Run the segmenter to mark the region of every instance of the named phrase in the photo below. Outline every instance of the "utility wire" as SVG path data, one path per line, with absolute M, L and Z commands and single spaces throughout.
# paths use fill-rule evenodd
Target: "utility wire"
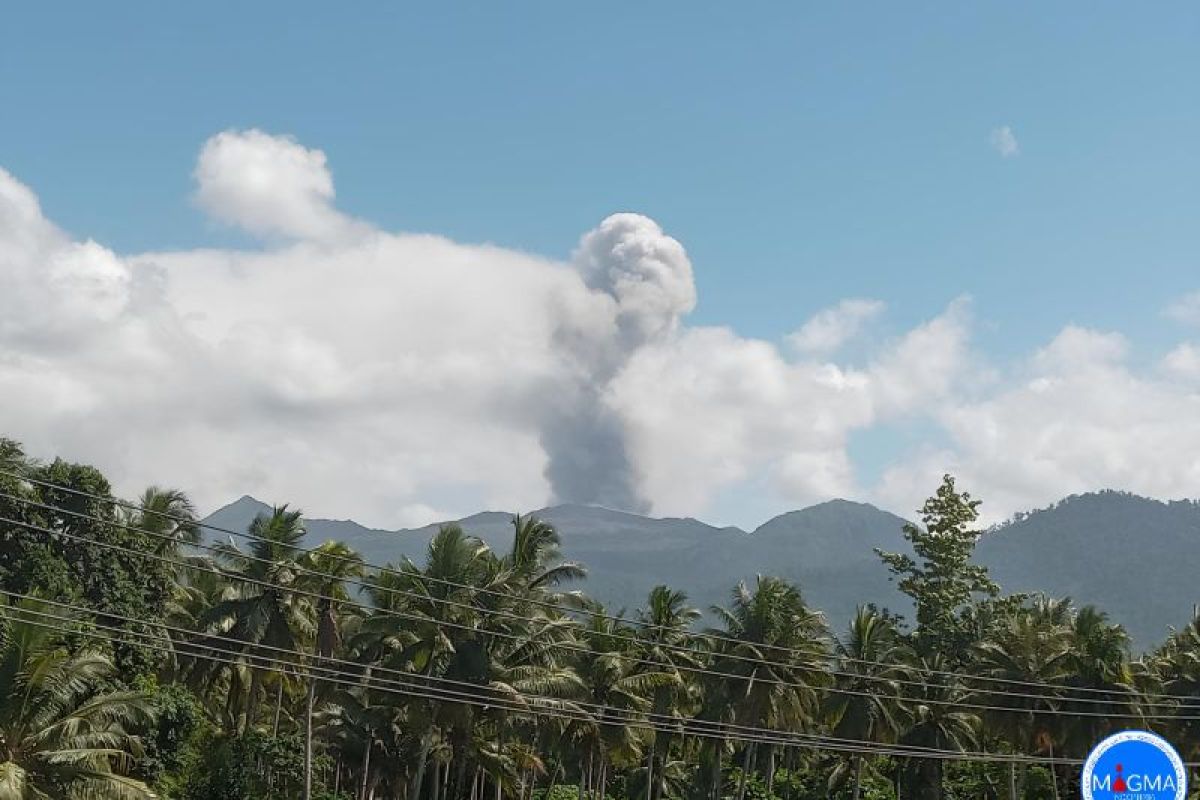
M 24 473 L 0 468 L 0 475 L 11 477 L 42 487 L 96 500 L 122 508 L 155 516 L 184 525 L 255 541 L 264 541 L 263 537 L 214 525 L 209 523 L 154 509 L 109 496 L 105 496 L 36 478 Z M 1105 699 L 1113 697 L 1114 691 L 1089 687 L 1063 687 L 1048 683 L 993 676 L 971 675 L 950 670 L 940 670 L 924 666 L 912 668 L 921 674 L 938 675 L 964 681 L 987 682 L 1015 686 L 1023 686 L 1101 695 Z M 521 598 L 522 602 L 570 614 L 585 614 L 640 628 L 666 630 L 670 629 L 643 620 L 581 609 L 537 598 Z M 509 599 L 513 597 L 510 593 L 470 585 L 430 576 L 421 576 L 426 581 Z M 382 574 L 407 575 L 400 570 L 334 554 L 324 554 L 328 558 L 353 562 Z M 895 664 L 843 656 L 842 662 L 894 668 Z M 733 644 L 744 644 L 740 640 L 714 632 L 705 632 L 703 638 Z M 780 645 L 762 644 L 761 649 L 775 651 L 790 656 L 802 651 Z M 1153 695 L 1158 699 L 1196 700 L 1193 696 L 1160 694 Z M 295 551 L 302 553 L 313 553 L 316 549 L 296 546 Z M 862 673 L 847 673 L 849 677 L 866 678 Z M 758 662 L 782 665 L 778 662 Z M 989 690 L 974 690 L 983 694 Z M 121 524 L 104 520 L 108 524 Z
M 833 686 L 820 686 L 764 676 L 738 674 L 671 662 L 670 668 L 679 671 L 726 679 L 753 681 L 796 688 L 817 689 L 830 693 L 902 701 L 914 700 L 926 705 L 939 705 L 1002 713 L 1032 713 L 1056 716 L 1110 718 L 1142 720 L 1200 720 L 1200 716 L 1173 714 L 1157 715 L 1078 711 L 1068 711 L 1056 708 L 1032 709 L 1008 706 L 996 706 L 939 698 L 912 698 Z M 46 534 L 164 563 L 173 567 L 208 572 L 236 582 L 259 586 L 280 592 L 346 605 L 370 612 L 379 611 L 369 606 L 296 587 L 283 586 L 211 567 L 167 557 L 40 526 L 20 520 L 0 516 L 0 523 L 14 524 Z M 502 631 L 491 631 L 449 621 L 392 610 L 384 610 L 383 614 L 424 624 L 453 628 L 516 641 L 525 641 L 522 637 Z M 587 654 L 593 652 L 590 648 L 565 642 L 544 642 L 543 645 Z M 639 658 L 628 658 L 630 662 L 661 668 L 664 664 Z M 812 670 L 823 675 L 828 672 L 819 667 Z M 1094 702 L 1064 698 L 1069 702 Z M 487 609 L 473 609 L 485 614 Z
M 1027 686 L 1051 690 L 1054 694 L 1035 694 L 971 688 L 973 694 L 989 694 L 1059 702 L 1120 702 L 1120 698 L 1135 699 L 1130 693 L 1119 690 L 1059 685 L 992 676 L 973 675 L 906 664 L 907 671 L 922 674 L 946 676 L 965 681 L 993 682 L 1006 685 Z M 532 598 L 519 597 L 509 593 L 417 573 L 409 573 L 332 553 L 322 553 L 323 557 L 352 562 L 366 568 L 411 579 L 419 575 L 421 581 L 440 584 L 556 610 L 573 615 L 581 614 L 661 631 L 664 626 Z M 97 500 L 123 508 L 168 519 L 180 524 L 213 530 L 253 541 L 272 541 L 247 532 L 238 532 L 120 500 L 37 479 L 0 469 L 0 474 L 18 478 L 33 484 Z M 46 509 L 124 528 L 178 543 L 175 537 L 55 506 L 42 504 L 27 498 L 0 492 L 0 496 Z M 861 680 L 952 690 L 956 687 L 906 679 L 902 677 L 826 669 L 829 674 Z M 311 574 L 334 578 L 379 592 L 395 593 L 455 606 L 454 601 L 417 594 L 391 587 L 305 570 Z M 762 665 L 792 667 L 788 663 L 750 657 L 734 653 L 723 653 L 722 657 Z M 897 665 L 840 655 L 838 661 L 893 669 Z M 1196 698 L 1186 695 L 1151 693 L 1139 697 L 1173 701 L 1195 702 Z M 697 635 L 700 640 L 745 644 L 740 640 L 710 631 Z M 778 645 L 763 643 L 755 645 L 760 649 L 809 656 L 802 651 Z M 705 654 L 691 646 L 659 642 L 660 646 L 678 652 Z M 612 631 L 611 637 L 639 643 L 644 640 Z M 1096 700 L 1068 697 L 1064 693 L 1100 695 Z M 292 546 L 297 553 L 313 554 L 317 549 Z M 1175 703 L 1149 703 L 1141 704 L 1151 707 L 1176 707 Z M 191 543 L 189 546 L 212 550 L 209 546 Z M 472 610 L 480 610 L 477 606 L 456 605 Z M 252 555 L 239 552 L 243 558 L 254 559 Z M 498 614 L 507 614 L 501 610 L 492 610 Z
M 889 745 L 858 740 L 695 719 L 685 720 L 674 716 L 609 707 L 601 704 L 520 692 L 518 697 L 480 692 L 489 686 L 394 670 L 383 670 L 415 679 L 416 683 L 378 678 L 379 667 L 351 661 L 360 671 L 340 670 L 316 664 L 301 666 L 297 662 L 237 649 L 218 648 L 201 642 L 177 642 L 168 636 L 131 630 L 88 620 L 90 626 L 113 635 L 105 637 L 88 630 L 70 631 L 75 635 L 104 639 L 179 657 L 206 659 L 233 666 L 247 661 L 262 668 L 313 680 L 410 695 L 394 687 L 437 693 L 424 698 L 454 702 L 473 701 L 475 705 L 493 706 L 520 713 L 554 717 L 606 726 L 621 724 L 669 733 L 823 749 L 920 758 L 976 759 L 1003 762 L 1080 764 L 1079 759 L 970 751 L 957 751 L 913 745 Z M 82 621 L 76 618 L 16 605 L 6 612 L 16 619 L 32 616 L 53 620 L 55 624 L 22 620 L 29 624 L 63 633 L 62 623 Z M 306 659 L 312 656 L 297 650 L 264 645 L 233 638 L 176 628 L 209 640 L 229 641 L 244 648 L 274 651 Z M 9 596 L 70 611 L 91 614 L 98 613 L 79 606 L 48 601 L 38 597 L 8 592 Z M 112 618 L 164 629 L 173 628 L 133 617 L 101 614 Z M 466 686 L 474 691 L 464 692 L 430 686 L 429 682 Z M 590 707 L 601 711 L 600 717 L 573 710 Z M 541 701 L 547 705 L 525 705 L 525 700 Z M 217 658 L 213 653 L 232 657 L 227 659 Z M 151 639 L 151 643 L 129 639 Z
M 244 531 L 232 530 L 194 519 L 177 515 L 123 500 L 39 479 L 16 471 L 0 469 L 0 475 L 5 475 L 43 487 L 95 500 L 128 510 L 146 513 L 180 524 L 254 541 L 271 541 Z M 1082 693 L 1096 693 L 1109 698 L 1113 692 L 1104 689 L 1084 686 L 1064 687 L 1037 681 L 1028 681 L 992 675 L 973 675 L 926 667 L 915 667 L 914 672 L 941 675 L 960 680 L 998 682 L 997 684 L 1051 688 L 1056 691 L 1070 691 Z M 532 599 L 520 599 L 524 602 L 570 614 L 587 614 L 627 625 L 645 628 L 664 630 L 669 629 L 644 620 L 599 612 L 593 612 L 546 600 Z M 512 594 L 494 589 L 487 589 L 430 576 L 421 576 L 424 581 L 446 585 L 453 588 L 472 590 L 476 593 L 496 596 L 512 600 Z M 332 553 L 325 553 L 326 558 L 349 561 L 384 575 L 394 575 L 410 578 L 407 573 L 390 566 L 378 565 Z M 744 644 L 741 640 L 713 631 L 706 631 L 697 637 L 733 644 Z M 878 667 L 894 667 L 896 664 L 843 656 L 840 661 Z M 760 649 L 778 651 L 787 656 L 797 655 L 798 650 L 782 645 L 762 643 Z M 1158 698 L 1168 698 L 1185 700 L 1196 699 L 1188 696 L 1171 696 L 1167 694 L 1158 694 Z M 314 553 L 317 549 L 295 546 L 295 551 L 301 553 Z M 789 666 L 785 663 L 754 660 L 758 663 L 771 663 L 775 666 Z M 854 678 L 863 679 L 865 675 L 858 673 L 846 673 Z M 106 519 L 97 519 L 97 523 L 120 524 Z
M 384 593 L 479 613 L 485 613 L 524 622 L 528 616 L 497 609 L 491 609 L 346 576 L 339 576 L 306 567 L 298 567 L 303 573 L 359 587 L 374 593 Z M 143 534 L 174 544 L 181 544 L 175 536 L 133 526 L 117 520 L 109 520 L 58 506 L 43 503 L 0 491 L 0 497 L 24 503 L 30 506 Z M 1108 691 L 1105 700 L 1070 697 L 1065 694 L 1028 693 L 1005 690 L 971 688 L 972 694 L 1039 700 L 1049 702 L 1088 703 L 1117 703 L 1122 693 L 1130 700 L 1135 699 L 1127 693 Z M 868 682 L 950 690 L 956 687 L 908 679 L 901 676 L 846 671 L 828 667 L 821 669 L 825 674 Z M 713 652 L 720 658 L 748 663 L 758 666 L 772 666 L 794 668 L 795 664 L 726 652 Z M 656 646 L 679 653 L 709 655 L 688 645 L 656 641 Z M 646 640 L 616 632 L 606 632 L 607 637 L 636 644 L 645 644 Z M 226 549 L 200 543 L 186 545 L 222 556 L 230 555 Z M 274 564 L 272 560 L 237 550 L 237 557 L 257 563 Z M 1182 704 L 1173 702 L 1157 703 L 1143 701 L 1142 706 L 1177 709 Z M 395 573 L 413 581 L 423 581 L 428 577 L 421 573 L 400 572 Z M 519 602 L 533 602 L 530 599 L 504 592 L 503 597 Z M 495 594 L 491 590 L 461 584 L 462 588 L 480 593 Z M 339 558 L 337 554 L 294 548 L 299 552 L 310 553 L 319 552 L 322 557 Z M 1042 684 L 1061 692 L 1071 692 L 1075 687 L 1054 687 L 1050 684 Z M 246 534 L 254 541 L 272 541 L 261 537 Z M 755 648 L 769 648 L 773 646 L 754 643 Z M 746 644 L 737 639 L 727 639 L 740 645 Z M 588 613 L 580 609 L 567 609 L 577 613 Z M 747 678 L 736 674 L 729 674 L 734 678 Z M 1195 700 L 1188 696 L 1181 700 Z M 702 634 L 699 639 L 709 638 Z M 795 654 L 803 651 L 791 650 Z M 897 665 L 886 665 L 893 669 Z

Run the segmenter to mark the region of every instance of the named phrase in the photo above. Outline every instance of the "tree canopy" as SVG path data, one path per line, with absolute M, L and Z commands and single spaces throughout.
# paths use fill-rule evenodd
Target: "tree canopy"
M 1193 700 L 1200 701 L 1200 620 L 1176 632 L 1156 650 L 1134 658 L 1124 629 L 1099 610 L 1040 595 L 1004 595 L 974 558 L 979 501 L 946 477 L 903 533 L 912 552 L 878 554 L 914 607 L 912 620 L 865 605 L 849 620 L 830 620 L 807 602 L 802 587 L 765 573 L 731 587 L 726 604 L 695 609 L 684 587 L 659 586 L 624 609 L 608 609 L 586 596 L 586 567 L 569 559 L 571 536 L 532 516 L 513 516 L 511 546 L 499 553 L 458 525 L 442 526 L 421 560 L 371 566 L 343 542 L 309 542 L 301 510 L 282 503 L 221 544 L 206 534 L 185 492 L 155 485 L 128 502 L 116 497 L 101 471 L 60 460 L 38 463 L 9 439 L 0 444 L 0 635 L 0 798 L 160 798 L 179 800 L 485 800 L 774 800 L 940 798 L 1061 798 L 1077 792 L 1078 763 L 1097 739 L 1116 728 L 1147 726 L 1173 737 L 1191 761 L 1200 758 Z

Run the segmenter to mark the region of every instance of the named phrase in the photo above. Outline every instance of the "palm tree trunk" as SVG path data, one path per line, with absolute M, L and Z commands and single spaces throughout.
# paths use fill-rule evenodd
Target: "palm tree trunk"
M 587 800 L 587 795 L 591 790 L 592 749 L 589 749 L 586 768 L 581 768 L 580 780 L 578 796 L 578 800 Z
M 244 722 L 241 731 L 243 734 L 247 733 L 252 726 L 257 713 L 257 697 L 259 689 L 261 686 L 261 672 L 257 669 L 252 669 L 252 673 L 246 705 Z
M 720 800 L 721 783 L 722 773 L 722 763 L 724 743 L 724 739 L 715 739 L 713 746 L 714 750 L 713 755 L 711 781 L 711 800 Z
M 455 756 L 456 762 L 456 772 L 453 789 L 453 796 L 454 800 L 462 797 L 462 789 L 465 776 L 467 761 L 465 752 L 460 752 Z
M 278 675 L 278 684 L 273 726 L 273 731 L 272 736 L 278 737 L 283 700 L 284 688 L 284 676 L 282 672 Z
M 1049 768 L 1053 793 L 1054 800 L 1060 800 L 1058 784 L 1058 776 L 1057 765 L 1054 761 L 1054 748 L 1052 739 L 1048 739 L 1048 744 L 1050 759 Z
M 603 797 L 603 788 L 606 776 L 607 767 L 607 763 L 604 756 L 602 740 L 598 736 L 594 745 L 594 754 L 590 762 L 592 774 L 590 793 L 592 798 L 594 799 Z
M 1009 766 L 1009 800 L 1017 800 L 1016 762 L 1014 761 L 1010 761 Z
M 662 800 L 665 789 L 664 774 L 669 755 L 670 741 L 670 734 L 665 730 L 655 735 L 654 744 L 654 759 L 657 766 L 657 774 L 654 783 L 654 791 L 653 800 Z
M 238 709 L 238 699 L 242 694 L 241 680 L 236 668 L 230 668 L 229 673 L 229 680 L 224 711 L 225 721 L 229 730 L 236 732 L 240 730 L 240 723 Z
M 504 719 L 502 715 L 498 721 L 498 760 L 502 765 L 503 752 L 505 745 L 505 734 Z M 503 779 L 502 767 L 498 765 L 495 777 L 495 787 L 494 800 L 502 800 L 502 777 Z
M 545 796 L 550 799 L 553 795 L 559 773 L 562 768 L 561 762 L 557 762 L 554 769 L 551 773 L 551 776 L 549 786 Z
M 766 781 L 766 792 L 769 797 L 773 795 L 773 785 L 775 774 L 775 749 L 773 745 L 768 745 L 768 761 Z M 855 800 L 858 799 L 856 794 Z
M 305 717 L 305 736 L 303 800 L 311 800 L 312 792 L 313 733 L 313 716 L 315 703 L 316 685 L 316 679 L 310 676 L 306 700 Z
M 440 784 L 441 770 L 441 765 L 435 762 L 432 771 L 432 784 L 430 796 L 433 800 L 437 800 L 440 794 L 441 788 Z
M 424 780 L 424 775 L 429 752 L 431 746 L 430 735 L 428 732 L 421 737 L 421 743 L 418 755 L 417 762 L 412 779 L 409 792 L 409 800 L 419 800 L 421 790 Z
M 647 761 L 646 796 L 646 800 L 652 800 L 652 795 L 654 783 L 654 760 L 655 750 L 653 744 L 649 749 Z
M 360 800 L 367 800 L 369 784 L 370 760 L 373 747 L 373 735 L 369 735 L 367 741 L 361 768 L 362 772 L 360 780 L 360 790 L 359 794 Z
M 861 755 L 856 755 L 852 758 L 854 763 L 853 770 L 853 785 L 852 800 L 859 800 L 861 791 L 862 763 L 862 759 Z
M 748 775 L 751 768 L 754 749 L 755 744 L 751 743 L 746 746 L 744 753 L 742 772 L 740 777 L 737 800 L 744 800 Z

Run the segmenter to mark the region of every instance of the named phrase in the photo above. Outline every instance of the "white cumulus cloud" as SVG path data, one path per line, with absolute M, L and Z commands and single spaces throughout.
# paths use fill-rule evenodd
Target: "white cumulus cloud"
M 660 347 L 641 350 L 613 385 L 612 400 L 632 428 L 636 459 L 656 510 L 671 514 L 690 514 L 721 488 L 741 481 L 765 479 L 792 504 L 863 494 L 846 449 L 850 433 L 912 414 L 923 403 L 935 404 L 950 398 L 959 379 L 968 375 L 966 303 L 958 300 L 944 312 L 884 347 L 870 364 L 860 369 L 813 361 L 794 363 L 769 342 L 741 337 L 728 328 L 690 328 Z
M 119 254 L 95 241 L 69 236 L 43 215 L 33 190 L 0 169 L 0 433 L 23 440 L 33 454 L 95 462 L 128 494 L 153 481 L 183 487 L 208 509 L 246 493 L 376 525 L 413 525 L 487 508 L 525 511 L 555 500 L 596 502 L 666 514 L 704 515 L 717 498 L 753 490 L 778 511 L 835 496 L 863 497 L 910 514 L 946 470 L 958 472 L 994 515 L 1005 515 L 1079 490 L 1113 487 L 1171 497 L 1193 492 L 1200 474 L 1199 358 L 1193 345 L 1181 344 L 1146 370 L 1131 362 L 1123 335 L 1071 327 L 1015 365 L 995 365 L 971 346 L 971 304 L 957 299 L 918 326 L 870 347 L 856 366 L 837 361 L 836 350 L 883 310 L 878 300 L 848 300 L 806 321 L 784 348 L 725 327 L 689 324 L 697 293 L 685 246 L 648 217 L 623 212 L 596 222 L 568 260 L 379 229 L 338 210 L 331 173 L 320 151 L 258 131 L 226 131 L 203 144 L 195 171 L 198 204 L 215 218 L 263 238 L 258 247 Z M 925 449 L 896 454 L 880 480 L 864 480 L 851 455 L 851 438 L 884 426 L 925 425 L 938 433 Z
M 225 131 L 209 139 L 202 148 L 194 173 L 197 186 L 195 198 L 200 207 L 217 219 L 259 235 L 300 239 L 325 240 L 365 233 L 366 227 L 344 216 L 333 205 L 335 194 L 333 180 L 322 151 L 304 147 L 288 137 L 275 136 L 254 129 L 246 131 Z
M 936 416 L 949 441 L 946 446 L 920 451 L 888 470 L 876 491 L 881 502 L 901 508 L 934 483 L 943 472 L 953 472 L 985 502 L 986 519 L 995 522 L 1017 511 L 1046 505 L 1069 494 L 1113 488 L 1164 498 L 1194 497 L 1200 471 L 1200 394 L 1173 376 L 1160 377 L 1152 370 L 1139 370 L 1128 359 L 1128 342 L 1119 334 L 1066 326 L 1055 339 L 1012 370 L 987 396 L 960 399 L 939 409 Z M 1188 367 L 1193 353 L 1176 350 L 1176 366 Z

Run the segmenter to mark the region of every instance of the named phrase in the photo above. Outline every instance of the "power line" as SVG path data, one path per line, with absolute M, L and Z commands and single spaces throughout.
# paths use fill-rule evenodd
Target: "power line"
M 915 758 L 973 758 L 1003 762 L 1079 764 L 1080 760 L 1058 757 L 949 750 L 915 745 L 887 745 L 868 741 L 786 731 L 699 719 L 684 720 L 668 715 L 622 709 L 591 702 L 519 692 L 523 699 L 569 704 L 570 708 L 554 708 L 551 714 L 546 709 L 521 704 L 519 700 L 502 694 L 481 694 L 486 685 L 422 675 L 386 668 L 381 671 L 416 679 L 418 683 L 381 679 L 376 674 L 380 667 L 349 661 L 362 672 L 339 670 L 316 664 L 301 665 L 297 662 L 246 651 L 218 648 L 199 642 L 175 642 L 172 638 L 91 621 L 89 625 L 115 635 L 102 637 L 87 631 L 73 631 L 74 635 L 90 636 L 172 655 L 213 660 L 235 666 L 242 659 L 272 666 L 258 667 L 283 673 L 292 672 L 298 677 L 389 692 L 398 687 L 439 693 L 425 699 L 457 701 L 463 697 L 485 707 L 496 706 L 520 713 L 551 716 L 609 726 L 617 723 L 680 735 L 692 735 L 876 754 L 899 755 Z M 127 616 L 101 614 L 112 618 L 163 629 L 171 629 L 248 647 L 293 655 L 304 661 L 312 656 L 300 651 L 167 626 Z M 61 623 L 75 619 L 19 606 L 7 609 L 15 617 L 35 616 L 54 620 L 58 625 L 41 624 L 25 619 L 28 623 L 62 633 Z M 84 607 L 49 601 L 29 595 L 6 593 L 11 597 L 85 614 L 98 613 Z M 425 685 L 429 682 L 466 686 L 474 692 L 462 692 Z M 571 713 L 572 708 L 597 708 L 602 717 Z M 129 637 L 150 639 L 153 643 L 130 641 Z M 212 653 L 235 657 L 230 659 L 216 659 Z M 653 724 L 640 723 L 641 716 Z M 603 717 L 611 712 L 616 718 Z M 698 729 L 679 731 L 690 726 Z
M 386 688 L 391 685 L 431 689 L 428 683 L 464 686 L 477 693 L 476 699 L 516 702 L 502 694 L 479 694 L 487 685 L 413 673 L 356 662 L 318 657 L 317 661 L 337 661 L 351 664 L 361 671 L 334 669 L 314 663 L 303 668 L 296 662 L 239 650 L 229 650 L 198 642 L 184 642 L 185 651 L 167 650 L 177 655 L 192 657 L 199 655 L 190 648 L 265 661 L 286 666 L 281 672 L 293 671 L 298 675 L 323 681 L 325 677 L 311 674 L 315 670 L 341 678 L 348 676 L 358 685 L 366 685 L 370 688 Z M 680 726 L 680 718 L 668 715 L 622 709 L 591 702 L 528 693 L 518 690 L 522 698 L 551 702 L 569 702 L 572 707 L 600 709 L 601 714 L 616 714 L 618 719 L 590 716 L 586 719 L 605 726 L 619 723 L 628 724 L 634 719 L 644 716 L 651 719 L 665 720 L 664 725 Z M 699 719 L 692 719 L 687 724 L 716 728 L 733 739 L 737 733 L 784 735 L 804 740 L 811 739 L 843 745 L 876 745 L 867 741 L 792 732 L 776 731 L 772 729 Z M 215 640 L 232 643 L 253 649 L 264 650 L 295 656 L 304 661 L 312 656 L 297 650 L 267 645 L 231 637 L 186 630 L 119 615 L 103 615 L 130 622 L 203 636 L 205 642 Z M 95 627 L 122 635 L 148 638 L 179 646 L 168 637 L 92 622 Z M 33 596 L 11 593 L 12 597 L 43 603 L 77 612 L 94 613 L 83 607 L 45 601 Z M 903 750 L 916 754 L 958 752 L 913 745 L 899 745 Z M 418 680 L 418 684 L 378 678 L 377 671 Z M 60 616 L 18 607 L 19 612 L 63 620 Z M 991 754 L 998 756 L 1019 756 L 1024 754 Z M 131 643 L 140 647 L 142 643 Z
M 907 668 L 912 672 L 949 677 L 963 681 L 987 682 L 1052 690 L 1057 693 L 1093 694 L 1101 696 L 1094 700 L 1067 697 L 1062 694 L 1020 694 L 1016 692 L 971 688 L 976 694 L 993 694 L 1031 699 L 1073 702 L 1114 702 L 1113 697 L 1121 692 L 1091 687 L 1075 687 L 992 676 L 973 675 L 915 665 Z M 157 516 L 183 524 L 211 530 L 254 541 L 271 541 L 266 538 L 245 532 L 239 532 L 110 497 L 104 496 L 41 480 L 7 470 L 0 470 L 0 474 L 21 479 L 33 484 L 97 500 L 123 508 Z M 534 598 L 517 597 L 509 593 L 420 574 L 420 580 L 552 609 L 571 615 L 583 614 L 650 629 L 664 628 L 645 621 L 586 610 Z M 833 670 L 825 670 L 830 674 L 862 680 L 869 680 L 951 690 L 957 687 L 931 684 L 899 678 Z M 121 525 L 127 529 L 174 541 L 173 537 L 53 506 L 46 506 L 27 499 L 0 492 L 0 496 L 108 524 Z M 413 578 L 413 574 L 332 553 L 322 553 L 324 557 L 352 562 L 381 573 Z M 724 652 L 723 657 L 764 665 L 790 667 L 787 663 L 747 657 Z M 841 662 L 893 668 L 894 664 L 844 656 L 839 656 Z M 403 590 L 360 582 L 353 579 L 338 578 L 348 583 L 355 583 L 373 590 L 405 594 Z M 699 638 L 735 644 L 746 644 L 740 640 L 709 631 Z M 758 642 L 757 647 L 793 655 L 804 652 L 779 645 Z M 1157 693 L 1146 697 L 1186 701 L 1196 701 L 1192 696 Z M 681 652 L 704 653 L 688 646 L 659 643 L 664 647 Z M 421 599 L 453 605 L 453 601 L 408 593 Z M 295 552 L 313 554 L 318 550 L 293 545 Z M 637 642 L 642 640 L 611 632 L 611 637 Z M 332 577 L 325 573 L 309 571 L 314 574 Z M 473 606 L 467 606 L 472 610 L 481 610 Z M 203 545 L 189 545 L 209 549 Z M 253 558 L 243 553 L 242 557 Z
M 525 621 L 528 617 L 499 609 L 490 609 L 345 576 L 339 576 L 301 566 L 299 570 L 307 574 L 361 587 L 371 592 L 390 594 L 474 612 L 494 615 L 517 621 Z M 0 491 L 0 496 L 38 508 L 121 528 L 156 538 L 172 544 L 180 544 L 176 538 L 168 534 L 152 531 L 115 520 L 109 520 L 58 506 L 50 505 Z M 832 676 L 879 683 L 951 690 L 957 687 L 934 684 L 893 676 L 837 670 L 831 667 L 824 667 L 821 672 Z M 1102 701 L 1085 698 L 995 690 L 973 689 L 975 694 L 991 694 L 1052 702 L 1097 703 Z M 727 652 L 714 652 L 715 656 L 760 666 L 773 666 L 793 668 L 797 665 Z M 656 641 L 657 646 L 679 653 L 710 655 L 687 645 Z M 645 640 L 616 632 L 605 632 L 607 637 L 636 644 L 645 644 Z M 230 553 L 223 548 L 202 544 L 186 545 L 227 557 Z M 274 564 L 271 560 L 238 550 L 238 557 L 257 563 Z M 400 576 L 417 581 L 427 578 L 423 573 L 396 572 Z M 1177 708 L 1179 704 L 1147 702 L 1144 706 Z M 506 592 L 505 599 L 525 602 L 526 598 Z M 462 583 L 462 588 L 485 593 L 491 592 Z M 750 679 L 735 673 L 721 673 L 729 678 Z M 293 548 L 300 552 L 318 552 L 323 556 L 337 556 L 321 551 L 306 551 L 302 548 Z M 255 541 L 273 541 L 260 536 L 246 535 Z M 1109 692 L 1107 702 L 1116 703 L 1114 692 Z M 1057 687 L 1061 690 L 1070 691 L 1071 687 Z M 742 640 L 728 639 L 741 645 Z M 588 613 L 576 608 L 575 613 Z
M 234 581 L 350 606 L 373 613 L 378 609 L 350 600 L 343 600 L 301 588 L 285 586 L 227 572 L 217 568 L 170 558 L 39 526 L 23 521 L 0 517 L 0 521 L 23 526 L 30 529 L 130 555 L 148 558 L 176 567 L 211 573 Z M 1079 711 L 1069 711 L 1054 708 L 1034 709 L 973 703 L 963 700 L 924 698 L 922 703 L 1004 713 L 1032 713 L 1067 716 L 1138 719 L 1164 718 L 1138 714 Z M 808 689 L 817 687 L 796 681 L 770 676 L 747 675 L 671 662 L 670 667 L 677 671 L 739 681 L 756 681 L 762 683 Z M 460 623 L 412 614 L 393 609 L 384 609 L 382 614 L 424 624 L 430 624 L 522 642 L 521 637 L 502 631 L 484 630 Z M 834 686 L 820 686 L 823 691 L 836 694 L 903 701 L 913 698 Z M 566 642 L 544 642 L 546 647 L 587 654 L 592 652 L 591 648 Z M 628 661 L 654 667 L 661 667 L 663 663 L 630 656 Z M 1071 698 L 1039 698 L 1084 704 L 1096 701 Z M 485 615 L 494 611 L 470 606 L 463 607 Z M 828 669 L 819 666 L 812 669 L 823 676 L 831 674 Z M 951 688 L 938 685 L 915 684 L 924 688 Z M 418 599 L 436 602 L 435 598 L 417 595 Z M 1187 719 L 1179 714 L 1167 715 L 1174 719 Z M 759 662 L 743 659 L 755 664 L 766 665 L 775 662 Z M 527 621 L 525 617 L 509 615 L 512 619 Z M 119 527 L 127 527 L 118 522 L 104 522 Z M 1155 704 L 1176 709 L 1177 705 Z M 690 653 L 698 652 L 685 648 L 679 648 Z
M 943 753 L 913 753 L 888 749 L 853 748 L 798 741 L 791 737 L 726 736 L 708 732 L 688 730 L 680 731 L 680 725 L 664 726 L 629 720 L 621 724 L 668 734 L 765 744 L 821 750 L 877 755 L 892 755 L 910 758 L 932 758 L 942 760 L 958 760 L 975 759 L 1007 762 L 1014 759 L 985 759 L 977 754 L 947 752 Z M 603 720 L 598 721 L 583 715 L 575 716 L 559 711 L 551 712 L 545 709 L 527 706 L 514 706 L 499 698 L 486 698 L 431 688 L 424 692 L 337 678 L 319 677 L 302 673 L 302 677 L 310 677 L 333 684 L 375 690 L 408 697 L 488 708 L 495 707 L 516 713 L 575 722 L 590 722 L 604 726 L 610 724 Z M 116 637 L 116 641 L 166 654 L 173 652 L 170 648 L 138 642 L 130 642 Z M 241 662 L 203 654 L 189 654 L 189 658 L 197 658 L 227 665 L 235 665 Z M 266 664 L 288 664 L 281 661 L 260 656 L 245 656 L 251 661 Z M 31 625 L 57 631 L 57 626 L 29 621 Z M 1054 763 L 1079 763 L 1066 759 Z M 78 635 L 90 635 L 85 632 Z
M 230 580 L 358 608 L 370 612 L 377 611 L 366 605 L 295 587 L 289 587 L 227 572 L 220 569 L 182 561 L 118 545 L 47 528 L 23 521 L 0 516 L 0 523 L 16 524 L 29 529 L 134 556 L 152 559 L 171 566 L 211 573 Z M 1073 711 L 1052 708 L 1042 709 L 996 706 L 936 698 L 920 698 L 921 703 L 1004 713 L 1031 713 L 1055 716 L 1113 718 L 1144 720 L 1200 720 L 1200 716 L 1191 716 L 1175 714 L 1158 715 Z M 736 680 L 744 680 L 805 689 L 817 689 L 834 694 L 906 701 L 918 699 L 897 695 L 891 695 L 832 686 L 817 686 L 776 678 L 743 675 L 673 663 L 669 667 L 678 671 Z M 453 628 L 523 642 L 521 637 L 501 631 L 481 629 L 462 624 L 387 609 L 384 614 L 421 623 Z M 544 646 L 589 654 L 593 652 L 590 648 L 565 642 L 545 642 Z M 662 663 L 631 657 L 629 662 L 662 668 Z M 1094 702 L 1063 698 L 1069 702 Z M 817 667 L 816 672 L 828 674 L 826 670 Z M 485 609 L 474 609 L 482 613 Z

